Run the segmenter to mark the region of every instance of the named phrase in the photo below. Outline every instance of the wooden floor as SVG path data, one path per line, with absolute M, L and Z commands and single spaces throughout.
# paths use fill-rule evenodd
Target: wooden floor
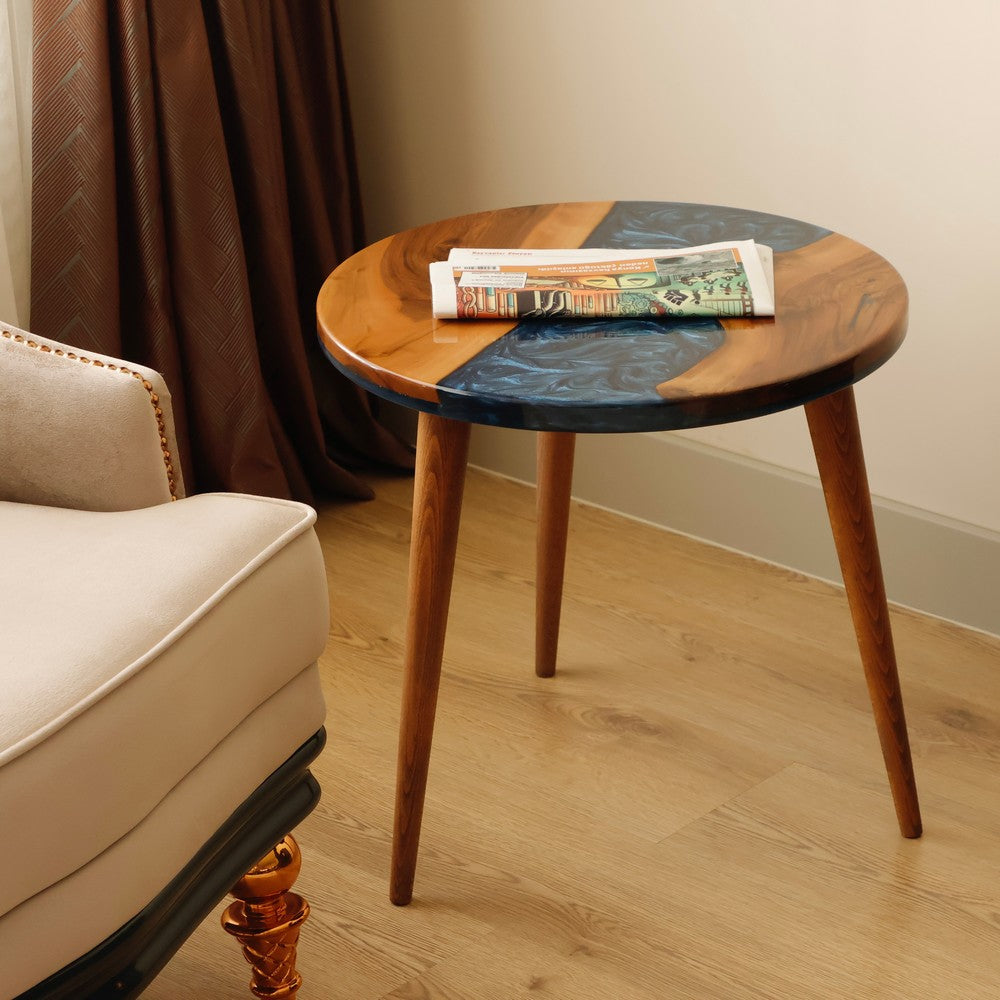
M 901 610 L 893 618 L 926 829 L 922 841 L 899 838 L 843 592 L 828 585 L 574 503 L 558 675 L 546 681 L 533 676 L 533 490 L 476 472 L 468 482 L 414 904 L 394 909 L 386 898 L 411 491 L 409 480 L 380 480 L 375 503 L 331 506 L 320 517 L 334 616 L 324 665 L 329 745 L 315 768 L 325 798 L 297 832 L 306 861 L 297 887 L 313 904 L 301 945 L 302 1000 L 470 1000 L 520 998 L 928 998 L 1000 998 L 1000 641 Z M 249 998 L 244 960 L 213 918 L 203 925 L 145 995 L 153 1000 Z

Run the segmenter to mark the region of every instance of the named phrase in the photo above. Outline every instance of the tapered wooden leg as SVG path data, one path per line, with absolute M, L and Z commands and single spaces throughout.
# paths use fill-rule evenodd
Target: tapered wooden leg
M 555 674 L 558 642 L 575 443 L 576 434 L 559 432 L 539 432 L 537 436 L 537 516 L 536 539 L 536 621 L 535 672 L 538 677 L 550 677 Z
M 236 899 L 223 914 L 222 927 L 243 945 L 243 952 L 253 971 L 250 987 L 252 993 L 263 1000 L 292 1000 L 297 994 L 303 980 L 296 970 L 297 945 L 301 926 L 309 914 L 309 906 L 302 897 L 289 891 L 301 868 L 301 856 L 294 838 L 287 836 L 233 887 L 232 894 Z
M 470 425 L 421 412 L 419 417 L 408 591 L 408 609 L 403 694 L 399 741 L 390 898 L 395 905 L 406 905 L 411 901 L 448 613 L 469 442 Z
M 921 836 L 922 827 L 892 636 L 853 390 L 849 388 L 807 404 L 805 409 L 850 606 L 900 829 L 903 837 L 914 838 Z

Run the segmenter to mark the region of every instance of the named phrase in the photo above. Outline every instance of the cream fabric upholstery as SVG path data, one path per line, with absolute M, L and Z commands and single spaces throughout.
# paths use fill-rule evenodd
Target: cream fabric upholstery
M 251 794 L 263 778 L 286 760 L 290 743 L 301 744 L 322 726 L 325 712 L 317 668 L 314 664 L 274 695 L 234 730 L 132 830 L 71 874 L 0 917 L 0 999 L 9 1000 L 96 946 L 142 909 L 180 871 L 206 839 Z
M 229 494 L 183 496 L 179 477 L 169 489 L 163 451 L 174 443 L 164 424 L 166 389 L 143 372 L 161 402 L 158 416 L 142 381 L 120 372 L 121 362 L 104 358 L 105 368 L 86 365 L 25 334 L 0 337 L 0 659 L 0 840 L 14 859 L 0 880 L 0 1000 L 14 997 L 97 945 L 147 905 L 263 780 L 323 725 L 325 712 L 315 664 L 329 632 L 325 572 L 311 509 L 296 502 Z
M 147 368 L 38 337 L 16 328 L 0 324 L 0 499 L 90 510 L 126 510 L 157 504 L 184 495 L 168 389 L 159 374 Z M 172 466 L 173 490 L 168 481 L 167 462 Z
M 0 593 L 17 594 L 19 584 L 44 567 L 44 592 L 0 604 L 0 632 L 6 639 L 0 670 L 0 732 L 4 733 L 0 761 L 0 844 L 20 837 L 34 849 L 0 880 L 0 914 L 89 861 L 135 825 L 224 737 L 256 708 L 318 656 L 326 639 L 325 575 L 310 511 L 297 504 L 247 497 L 204 495 L 162 506 L 109 514 L 0 503 Z

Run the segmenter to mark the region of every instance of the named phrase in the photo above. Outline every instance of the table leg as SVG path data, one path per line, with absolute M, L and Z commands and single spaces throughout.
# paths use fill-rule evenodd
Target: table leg
M 848 388 L 805 405 L 805 409 L 841 567 L 900 829 L 903 837 L 914 838 L 921 836 L 922 827 L 892 636 L 853 390 Z
M 541 678 L 555 675 L 562 595 L 576 434 L 565 432 L 539 432 L 537 436 L 537 502 L 536 551 L 536 637 L 535 674 Z
M 421 412 L 419 417 L 408 587 L 408 610 L 403 691 L 399 741 L 390 898 L 395 905 L 409 904 L 412 894 L 453 573 L 471 425 Z

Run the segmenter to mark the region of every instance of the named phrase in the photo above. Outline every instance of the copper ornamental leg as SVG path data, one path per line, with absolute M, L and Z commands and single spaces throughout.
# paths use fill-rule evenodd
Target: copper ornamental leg
M 295 840 L 289 835 L 233 886 L 232 894 L 236 899 L 222 915 L 223 929 L 237 938 L 243 946 L 243 952 L 253 971 L 250 987 L 252 993 L 262 1000 L 285 1000 L 296 996 L 303 980 L 296 970 L 296 953 L 301 925 L 309 915 L 309 904 L 298 894 L 289 891 L 301 869 L 301 855 Z
M 850 387 L 805 405 L 805 409 L 834 536 L 900 829 L 903 837 L 914 838 L 921 836 L 922 827 L 889 617 L 853 391 Z
M 412 895 L 451 590 L 471 425 L 421 411 L 419 419 L 409 568 L 407 625 L 402 704 L 398 750 L 396 796 L 389 898 L 395 905 L 408 905 Z
M 536 539 L 536 619 L 535 674 L 541 678 L 555 675 L 574 457 L 576 436 L 572 433 L 556 432 L 539 432 L 537 436 L 537 516 Z

